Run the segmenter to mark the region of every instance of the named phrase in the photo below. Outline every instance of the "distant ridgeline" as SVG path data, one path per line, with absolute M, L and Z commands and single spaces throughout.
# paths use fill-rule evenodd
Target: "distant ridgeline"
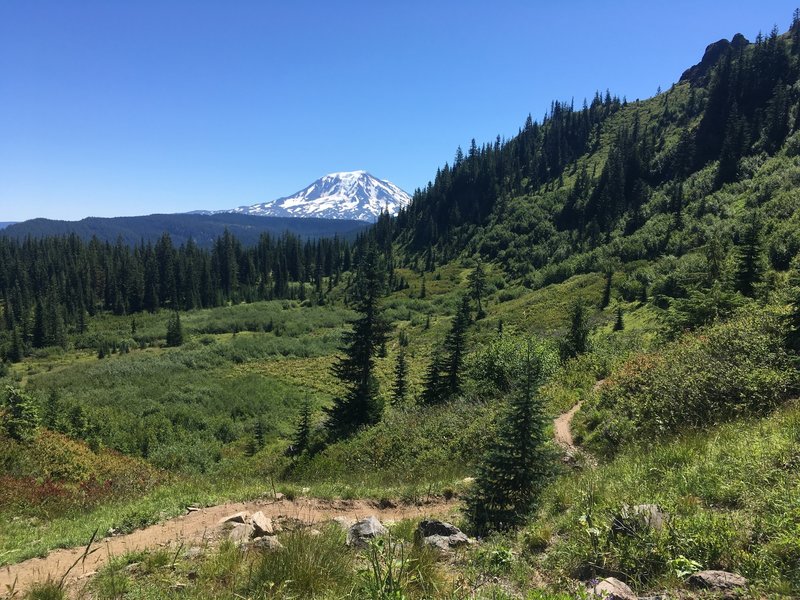
M 702 61 L 685 72 L 680 83 L 648 100 L 625 101 L 606 93 L 576 109 L 572 104 L 555 102 L 541 124 L 529 118 L 516 137 L 479 146 L 473 142 L 466 154 L 459 148 L 453 163 L 439 169 L 432 183 L 414 193 L 412 203 L 400 212 L 392 227 L 405 263 L 431 268 L 464 253 L 496 261 L 534 288 L 578 274 L 606 270 L 615 265 L 683 256 L 707 245 L 712 238 L 722 239 L 724 252 L 746 237 L 745 232 L 756 222 L 774 268 L 784 269 L 800 248 L 800 227 L 796 200 L 777 199 L 778 173 L 785 172 L 800 150 L 799 118 L 800 24 L 796 19 L 788 33 L 780 36 L 776 30 L 750 44 L 742 35 L 710 45 Z M 744 194 L 740 182 L 770 178 L 774 180 Z
M 307 218 L 267 217 L 241 214 L 223 213 L 210 215 L 200 214 L 158 214 L 142 216 L 105 218 L 91 217 L 76 221 L 63 221 L 40 218 L 17 223 L 8 223 L 1 235 L 22 239 L 29 236 L 37 238 L 75 234 L 85 240 L 96 237 L 102 241 L 115 243 L 119 240 L 128 245 L 135 245 L 145 241 L 155 242 L 165 233 L 169 234 L 174 245 L 181 245 L 192 239 L 197 246 L 208 249 L 227 230 L 236 236 L 243 245 L 248 246 L 258 243 L 261 233 L 268 233 L 274 237 L 289 232 L 304 238 L 339 237 L 352 240 L 369 225 L 360 221 Z

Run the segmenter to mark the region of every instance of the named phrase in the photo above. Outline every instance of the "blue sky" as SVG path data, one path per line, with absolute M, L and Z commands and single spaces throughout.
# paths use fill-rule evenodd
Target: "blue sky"
M 295 191 L 331 171 L 365 169 L 410 191 L 425 184 L 445 161 L 451 161 L 457 146 L 513 135 L 529 113 L 539 119 L 554 99 L 581 101 L 606 88 L 629 99 L 644 98 L 677 80 L 683 70 L 699 60 L 707 44 L 740 31 L 752 40 L 759 31 L 787 30 L 796 2 L 651 2 L 417 1 L 321 2 L 122 0 L 1 0 L 0 5 L 0 221 L 44 217 L 68 219 L 224 208 L 271 200 Z

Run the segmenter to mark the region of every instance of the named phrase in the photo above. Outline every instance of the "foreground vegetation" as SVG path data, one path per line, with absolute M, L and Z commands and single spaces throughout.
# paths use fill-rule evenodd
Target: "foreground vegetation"
M 685 590 L 687 576 L 702 569 L 724 569 L 749 577 L 751 595 L 800 596 L 799 354 L 800 348 L 800 210 L 800 96 L 800 20 L 789 31 L 728 54 L 714 67 L 649 100 L 629 103 L 606 95 L 579 112 L 557 103 L 544 124 L 529 122 L 515 139 L 459 154 L 396 220 L 384 218 L 356 244 L 351 265 L 342 246 L 331 271 L 316 270 L 312 294 L 301 298 L 311 273 L 297 271 L 278 295 L 274 269 L 266 267 L 253 281 L 197 304 L 166 294 L 145 313 L 107 302 L 79 328 L 82 311 L 64 320 L 32 296 L 3 332 L 7 389 L 3 411 L 0 510 L 0 563 L 14 562 L 57 546 L 85 543 L 96 527 L 129 530 L 178 513 L 189 504 L 284 493 L 415 501 L 426 496 L 457 497 L 465 506 L 460 524 L 481 543 L 443 560 L 410 543 L 414 523 L 395 523 L 392 538 L 362 553 L 343 550 L 341 532 L 332 526 L 315 533 L 297 527 L 282 533 L 283 551 L 242 553 L 223 543 L 193 561 L 159 551 L 121 558 L 92 582 L 91 594 L 110 597 L 520 598 L 586 594 L 585 581 L 614 575 L 640 591 Z M 549 420 L 579 404 L 573 432 L 579 449 L 552 441 Z M 636 517 L 636 506 L 659 516 L 657 525 Z M 37 318 L 56 315 L 35 337 Z M 304 265 L 322 265 L 309 249 Z M 197 259 L 211 266 L 214 254 Z

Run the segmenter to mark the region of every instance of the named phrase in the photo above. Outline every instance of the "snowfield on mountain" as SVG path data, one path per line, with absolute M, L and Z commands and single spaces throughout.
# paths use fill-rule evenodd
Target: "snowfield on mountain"
M 218 211 L 263 216 L 288 217 L 314 217 L 330 219 L 349 219 L 367 221 L 375 221 L 382 212 L 387 211 L 393 215 L 410 203 L 411 198 L 407 193 L 389 181 L 379 179 L 364 171 L 358 171 L 331 173 L 317 180 L 302 190 L 292 195 L 274 201 L 239 207 L 229 211 Z

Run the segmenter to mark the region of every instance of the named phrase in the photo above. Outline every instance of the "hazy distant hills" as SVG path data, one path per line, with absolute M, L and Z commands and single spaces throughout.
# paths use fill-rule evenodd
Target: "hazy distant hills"
M 0 222 L 0 230 L 1 230 L 9 226 L 10 225 L 12 225 L 16 222 Z
M 158 214 L 143 216 L 106 218 L 91 217 L 76 221 L 62 221 L 41 218 L 10 224 L 2 230 L 2 235 L 20 238 L 29 236 L 41 237 L 74 233 L 86 240 L 94 236 L 102 240 L 113 242 L 121 238 L 125 244 L 136 244 L 142 241 L 154 241 L 166 232 L 170 235 L 174 244 L 179 245 L 193 239 L 200 247 L 207 247 L 227 229 L 246 245 L 254 244 L 262 233 L 280 235 L 287 231 L 306 238 L 332 237 L 353 238 L 370 223 L 362 221 L 307 218 L 271 217 L 229 213 L 214 214 Z

